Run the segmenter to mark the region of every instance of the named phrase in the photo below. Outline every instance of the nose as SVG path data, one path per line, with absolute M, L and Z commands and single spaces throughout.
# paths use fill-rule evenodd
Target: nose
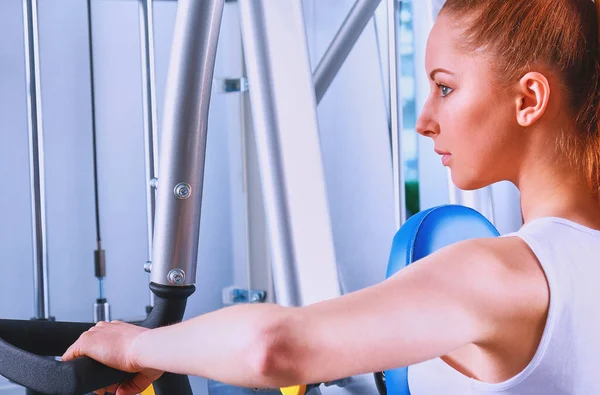
M 440 129 L 438 123 L 434 121 L 433 117 L 431 117 L 427 104 L 426 104 L 416 123 L 416 131 L 423 136 L 432 138 L 440 133 Z

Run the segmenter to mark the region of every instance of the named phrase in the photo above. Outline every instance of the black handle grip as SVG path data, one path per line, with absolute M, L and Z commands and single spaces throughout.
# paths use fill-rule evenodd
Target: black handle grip
M 0 338 L 0 375 L 21 385 L 41 393 L 63 395 L 81 395 L 132 378 L 133 374 L 123 372 L 105 366 L 89 358 L 80 358 L 67 362 L 61 362 L 38 355 L 40 351 L 49 352 L 62 351 L 65 347 L 65 340 L 74 341 L 78 331 L 86 331 L 91 324 L 61 323 L 42 323 L 31 321 L 16 321 L 0 320 L 0 333 L 5 335 L 6 339 Z M 156 296 L 155 305 L 151 313 L 141 325 L 147 328 L 155 328 L 180 322 L 184 313 L 187 299 L 195 290 L 195 286 L 177 287 L 169 287 L 151 283 L 150 287 Z M 165 380 L 169 391 L 175 386 L 182 390 L 181 394 L 191 394 L 188 380 L 181 380 L 181 375 L 177 381 L 169 380 L 170 374 Z M 15 335 L 17 331 L 31 335 L 30 342 L 23 336 Z M 61 343 L 58 347 L 48 347 L 53 343 Z M 14 345 L 5 340 L 15 341 Z M 68 329 L 66 333 L 58 329 Z
M 122 381 L 132 377 L 132 374 L 114 370 L 88 358 L 80 358 L 67 362 L 61 362 L 32 354 L 15 347 L 0 339 L 0 365 L 2 369 L 2 375 L 18 384 L 42 393 L 66 395 L 66 394 L 81 395 Z
M 39 320 L 8 320 L 0 319 L 0 338 L 16 347 L 40 356 L 60 356 L 78 339 L 81 334 L 95 325 L 92 323 L 85 323 L 63 322 Z

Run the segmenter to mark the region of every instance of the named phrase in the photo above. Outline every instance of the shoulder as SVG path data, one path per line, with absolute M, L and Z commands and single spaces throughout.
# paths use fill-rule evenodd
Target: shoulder
M 496 238 L 473 239 L 457 243 L 439 251 L 440 258 L 451 258 L 453 265 L 464 271 L 470 271 L 477 275 L 481 275 L 491 282 L 524 279 L 531 280 L 531 276 L 544 278 L 544 273 L 537 258 L 526 242 L 518 237 L 500 237 Z
M 525 242 L 517 237 L 501 237 L 495 238 L 474 239 L 456 243 L 440 250 L 415 263 L 414 272 L 422 272 L 424 277 L 433 278 L 436 284 L 444 289 L 447 294 L 463 306 L 473 317 L 480 327 L 488 328 L 478 332 L 484 337 L 494 337 L 497 332 L 504 330 L 508 326 L 516 326 L 520 323 L 527 325 L 544 318 L 549 304 L 549 290 L 544 272 L 536 256 Z
M 517 237 L 500 237 L 494 238 L 471 239 L 453 244 L 437 251 L 425 258 L 415 263 L 416 266 L 422 266 L 422 270 L 433 271 L 454 277 L 459 274 L 465 278 L 476 277 L 476 284 L 484 284 L 492 282 L 503 282 L 510 279 L 515 280 L 532 276 L 540 276 L 544 279 L 544 274 L 537 258 L 525 241 Z

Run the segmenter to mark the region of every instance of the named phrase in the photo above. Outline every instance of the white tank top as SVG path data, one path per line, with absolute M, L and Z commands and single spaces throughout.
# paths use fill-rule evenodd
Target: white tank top
M 481 394 L 512 395 L 540 394 L 547 395 L 585 395 L 600 394 L 600 281 L 600 232 L 561 218 L 540 218 L 525 225 L 517 232 L 506 235 L 519 237 L 527 243 L 535 254 L 542 266 L 549 284 L 550 294 L 550 303 L 547 321 L 537 352 L 524 370 L 510 379 L 501 383 L 489 384 L 467 377 L 452 368 L 439 358 L 409 367 L 408 379 L 411 395 L 477 395 Z

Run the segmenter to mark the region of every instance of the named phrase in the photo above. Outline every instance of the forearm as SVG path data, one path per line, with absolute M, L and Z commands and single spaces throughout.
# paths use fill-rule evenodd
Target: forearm
M 144 333 L 138 337 L 132 346 L 133 357 L 141 367 L 182 374 L 201 376 L 235 385 L 251 387 L 267 387 L 276 384 L 272 375 L 277 369 L 271 367 L 274 344 L 282 338 L 283 328 L 288 320 L 292 319 L 297 309 L 287 308 L 272 304 L 240 305 L 222 309 L 172 326 L 155 329 Z M 285 376 L 285 372 L 280 373 Z

